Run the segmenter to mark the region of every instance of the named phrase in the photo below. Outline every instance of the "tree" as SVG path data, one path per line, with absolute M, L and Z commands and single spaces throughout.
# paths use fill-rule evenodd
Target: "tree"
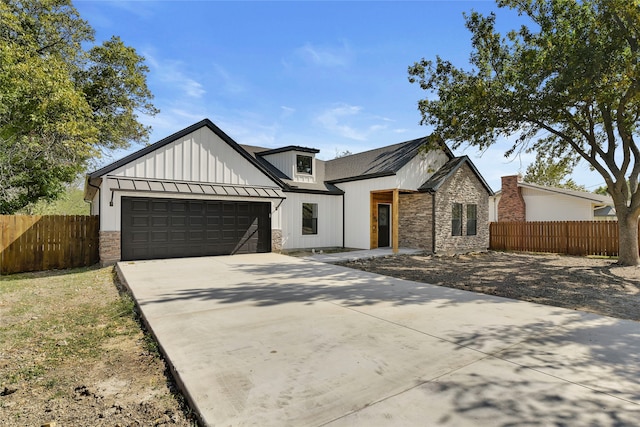
M 432 125 L 438 140 L 451 140 L 455 148 L 465 143 L 483 149 L 495 143 L 499 136 L 514 137 L 515 141 L 506 156 L 517 150 L 537 151 L 555 159 L 581 158 L 602 176 L 613 199 L 620 229 L 620 265 L 638 265 L 640 261 L 638 246 L 638 218 L 640 214 L 640 193 L 637 188 L 640 172 L 640 150 L 637 144 L 640 107 L 640 0 L 498 0 L 498 6 L 514 9 L 531 23 L 502 36 L 495 28 L 496 13 L 485 16 L 475 12 L 464 16 L 472 37 L 471 70 L 462 69 L 439 57 L 434 62 L 423 59 L 409 67 L 410 80 L 436 96 L 418 101 L 423 124 Z
M 20 210 L 16 214 L 37 215 L 90 215 L 90 205 L 84 201 L 84 192 L 81 187 L 83 182 L 76 181 L 67 185 L 64 192 L 54 201 L 47 201 L 43 199 Z
M 137 114 L 155 115 L 157 111 L 151 103 L 152 96 L 146 85 L 147 68 L 142 57 L 115 36 L 101 45 L 90 45 L 94 40 L 94 30 L 81 18 L 69 0 L 3 0 L 0 4 L 0 214 L 13 213 L 42 199 L 53 200 L 65 191 L 66 185 L 74 180 L 80 172 L 84 171 L 91 160 L 100 157 L 104 150 L 128 147 L 131 142 L 147 141 L 150 129 L 139 122 Z
M 348 156 L 353 154 L 351 151 L 347 150 L 339 151 L 336 149 L 336 154 L 335 159 Z
M 566 188 L 567 189 L 581 191 L 587 191 L 585 187 L 576 183 L 572 178 L 567 178 L 572 172 L 576 162 L 570 158 L 562 158 L 557 160 L 544 154 L 546 153 L 539 153 L 536 161 L 528 166 L 524 177 L 524 181 L 550 187 Z

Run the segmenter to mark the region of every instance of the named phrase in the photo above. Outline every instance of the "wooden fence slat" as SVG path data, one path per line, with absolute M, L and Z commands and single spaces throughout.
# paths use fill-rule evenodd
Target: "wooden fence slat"
M 53 215 L 49 216 L 9 215 L 0 215 L 0 274 L 8 274 L 21 272 L 68 268 L 93 265 L 98 262 L 99 222 L 99 216 L 75 216 Z
M 559 253 L 577 255 L 589 255 L 618 256 L 619 234 L 617 221 L 551 221 L 549 222 L 494 222 L 490 224 L 490 250 L 502 250 Z

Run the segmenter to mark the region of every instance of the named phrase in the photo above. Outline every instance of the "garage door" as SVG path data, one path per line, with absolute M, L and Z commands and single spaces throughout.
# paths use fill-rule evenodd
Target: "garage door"
M 258 202 L 186 200 L 180 199 L 142 198 L 122 197 L 122 220 L 121 255 L 123 260 L 135 260 L 236 254 L 243 253 L 271 252 L 271 236 L 270 203 Z

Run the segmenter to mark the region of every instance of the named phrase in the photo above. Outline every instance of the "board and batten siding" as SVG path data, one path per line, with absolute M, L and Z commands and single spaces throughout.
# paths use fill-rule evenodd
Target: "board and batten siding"
M 283 219 L 281 223 L 282 229 L 282 241 L 283 249 L 338 247 L 342 247 L 342 233 L 343 229 L 342 212 L 343 196 L 299 193 L 286 192 L 286 198 L 279 210 Z M 318 207 L 318 235 L 302 235 L 302 207 L 303 203 L 316 203 Z
M 272 180 L 208 128 L 203 127 L 178 140 L 166 145 L 131 162 L 113 171 L 108 175 L 183 181 L 234 184 L 278 187 Z
M 419 153 L 397 172 L 395 176 L 396 188 L 408 190 L 416 190 L 421 186 L 436 172 L 449 161 L 449 157 L 443 151 L 438 150 L 425 153 Z
M 316 167 L 317 165 L 315 157 L 312 153 L 295 151 L 288 151 L 284 152 L 266 155 L 262 157 L 291 179 L 298 182 L 303 182 L 312 183 L 316 182 Z M 296 157 L 298 155 L 312 157 L 312 174 L 301 174 L 297 172 Z
M 351 248 L 366 249 L 370 249 L 370 230 L 371 226 L 370 213 L 370 195 L 371 191 L 380 190 L 387 190 L 395 187 L 395 176 L 386 177 L 341 183 L 335 185 L 345 192 L 345 246 Z
M 404 190 L 416 190 L 423 184 L 441 167 L 450 159 L 443 151 L 432 151 L 424 154 L 419 154 L 412 159 L 393 176 L 340 183 L 335 185 L 345 192 L 345 246 L 351 248 L 370 249 L 371 243 L 370 195 L 372 191 L 399 189 Z
M 208 128 L 204 127 L 116 169 L 108 174 L 114 176 L 167 180 L 245 185 L 279 188 L 271 179 Z M 209 195 L 114 191 L 112 196 L 106 177 L 103 177 L 101 188 L 96 197 L 99 197 L 100 215 L 100 230 L 105 231 L 121 231 L 121 198 L 125 196 L 215 200 L 216 196 Z M 272 229 L 280 228 L 279 220 L 280 215 L 275 215 L 275 221 L 272 217 Z M 256 198 L 252 201 L 267 201 L 272 203 L 272 213 L 279 200 L 261 199 Z M 92 213 L 98 214 L 98 205 L 95 198 L 92 207 Z M 247 200 L 241 197 L 236 198 L 225 198 L 225 200 Z

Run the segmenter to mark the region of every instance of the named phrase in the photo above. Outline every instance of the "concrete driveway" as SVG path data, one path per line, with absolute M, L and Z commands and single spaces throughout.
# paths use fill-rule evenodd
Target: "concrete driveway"
M 524 426 L 575 425 L 605 426 L 640 425 L 640 323 L 622 320 L 385 277 L 328 264 L 271 254 L 118 263 L 120 270 L 203 423 L 214 426 L 352 426 L 403 425 L 428 426 Z

